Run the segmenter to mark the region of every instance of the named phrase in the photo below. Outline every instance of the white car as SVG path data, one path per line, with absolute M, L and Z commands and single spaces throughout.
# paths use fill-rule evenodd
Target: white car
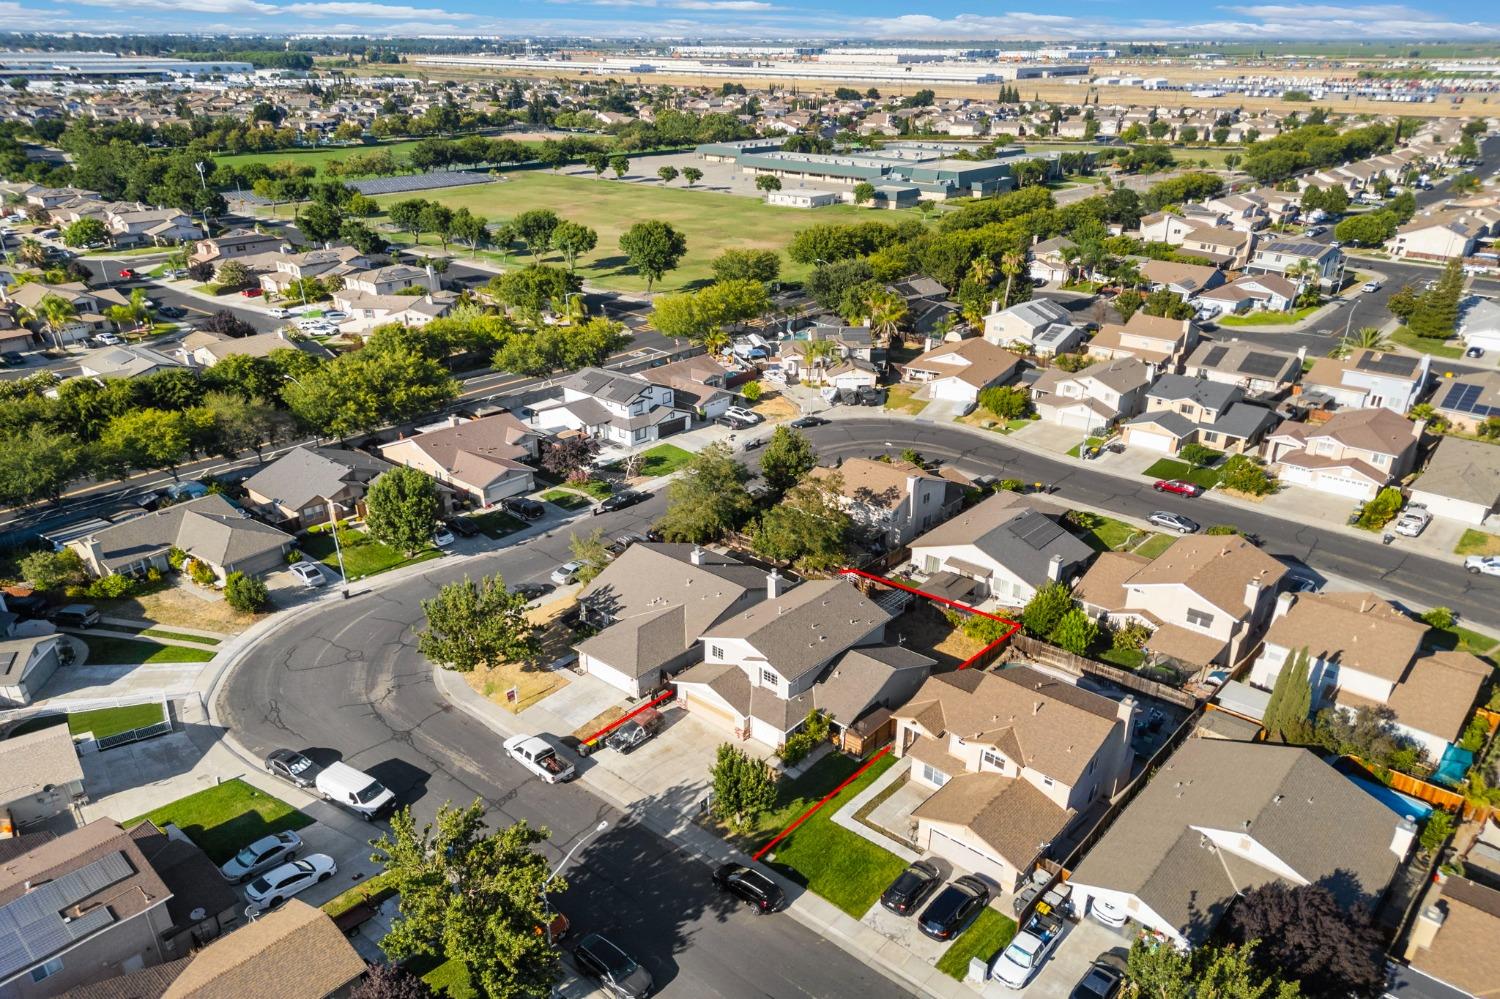
M 1377 280 L 1373 280 L 1365 283 L 1362 287 L 1362 291 L 1366 293 L 1372 293 L 1377 291 L 1383 286 L 1383 282 Z
M 1422 504 L 1411 504 L 1406 508 L 1397 521 L 1394 529 L 1397 534 L 1408 537 L 1417 537 L 1422 533 L 1432 520 L 1432 514 Z
M 553 583 L 559 586 L 569 585 L 575 582 L 577 573 L 583 566 L 582 561 L 575 560 L 562 564 L 552 572 L 550 578 Z
M 313 588 L 324 585 L 326 581 L 321 566 L 314 562 L 303 561 L 291 565 L 290 569 L 306 588 Z
M 1467 571 L 1473 574 L 1482 574 L 1500 576 L 1500 556 L 1488 555 L 1490 556 L 1476 555 L 1465 559 L 1464 566 Z
M 753 424 L 758 424 L 764 420 L 764 416 L 743 407 L 731 406 L 724 411 L 724 415 L 733 419 L 744 421 Z
M 1123 909 L 1102 898 L 1095 897 L 1089 908 L 1089 915 L 1097 922 L 1108 927 L 1117 929 L 1123 927 L 1128 920 L 1128 913 Z
M 253 910 L 262 911 L 274 908 L 312 885 L 327 880 L 337 873 L 337 866 L 333 858 L 325 854 L 314 854 L 305 858 L 281 865 L 255 879 L 246 889 L 246 898 Z
M 116 334 L 110 333 L 100 333 L 93 338 L 100 346 L 115 346 L 123 344 L 124 340 Z
M 440 548 L 444 548 L 453 544 L 456 540 L 453 534 L 449 530 L 442 526 L 438 526 L 434 531 L 433 536 L 433 542 L 436 547 Z
M 273 318 L 283 319 L 291 317 L 291 313 L 288 309 L 279 307 L 273 307 L 268 310 L 268 315 Z
M 327 321 L 334 323 L 340 322 L 349 319 L 348 313 L 338 310 L 330 310 L 324 312 L 322 318 Z

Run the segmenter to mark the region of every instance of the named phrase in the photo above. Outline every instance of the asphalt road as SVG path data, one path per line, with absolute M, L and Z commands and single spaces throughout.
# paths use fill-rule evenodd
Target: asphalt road
M 502 573 L 508 581 L 542 579 L 569 556 L 567 528 L 510 548 L 439 567 L 391 588 L 324 605 L 272 634 L 225 680 L 217 701 L 221 716 L 242 743 L 256 755 L 284 745 L 326 760 L 339 757 L 379 778 L 424 820 L 443 803 L 485 799 L 498 823 L 524 819 L 553 831 L 548 852 L 554 862 L 603 818 L 612 826 L 580 849 L 565 873 L 571 885 L 553 901 L 572 921 L 575 935 L 603 931 L 646 965 L 667 997 L 898 997 L 908 993 L 783 913 L 759 918 L 713 891 L 708 868 L 577 785 L 545 786 L 502 755 L 499 736 L 447 702 L 433 684 L 431 669 L 415 648 L 414 630 L 423 617 L 418 603 L 442 583 L 466 575 Z M 632 509 L 582 520 L 580 531 L 602 526 L 609 534 L 641 529 L 659 517 L 666 502 L 659 496 Z

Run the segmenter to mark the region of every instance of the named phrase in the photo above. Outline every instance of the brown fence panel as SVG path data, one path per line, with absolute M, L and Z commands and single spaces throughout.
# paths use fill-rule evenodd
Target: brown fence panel
M 1011 640 L 1010 645 L 1019 654 L 1043 664 L 1053 666 L 1077 675 L 1090 675 L 1105 679 L 1121 687 L 1192 710 L 1198 706 L 1198 699 L 1187 692 L 1138 675 L 1129 671 L 1074 654 L 1045 642 L 1017 633 Z

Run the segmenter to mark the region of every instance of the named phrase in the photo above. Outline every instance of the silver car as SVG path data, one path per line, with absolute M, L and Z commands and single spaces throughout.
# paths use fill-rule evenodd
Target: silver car
M 314 854 L 306 858 L 278 866 L 255 879 L 246 889 L 246 898 L 252 910 L 264 911 L 275 907 L 314 884 L 327 880 L 337 873 L 337 865 L 330 856 L 323 854 Z
M 231 883 L 239 884 L 268 869 L 293 861 L 304 843 L 294 831 L 284 831 L 258 839 L 244 848 L 220 868 L 222 876 Z
M 1166 511 L 1155 511 L 1148 518 L 1148 522 L 1154 526 L 1177 532 L 1184 535 L 1193 533 L 1199 530 L 1199 525 L 1191 519 L 1181 515 Z

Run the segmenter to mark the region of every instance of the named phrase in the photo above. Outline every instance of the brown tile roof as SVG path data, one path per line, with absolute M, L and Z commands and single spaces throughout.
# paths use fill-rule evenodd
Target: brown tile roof
M 1481 999 L 1500 996 L 1500 947 L 1494 946 L 1500 938 L 1500 892 L 1459 877 L 1450 877 L 1443 887 L 1442 894 L 1436 905 L 1445 918 L 1432 943 L 1411 957 L 1411 966 L 1430 976 Z
M 1147 558 L 1132 553 L 1111 551 L 1102 553 L 1075 586 L 1074 595 L 1083 603 L 1109 611 L 1121 611 L 1125 609 L 1125 596 L 1124 583 L 1151 562 Z
M 241 999 L 250 995 L 262 999 L 322 999 L 365 974 L 365 963 L 325 913 L 294 898 L 285 905 L 220 938 L 199 952 L 163 995 L 163 999 Z
M 1241 537 L 1201 535 L 1182 537 L 1128 580 L 1128 585 L 1183 585 L 1227 613 L 1242 615 L 1250 611 L 1245 602 L 1245 589 L 1252 581 L 1272 590 L 1287 571 L 1284 565 Z
M 1369 592 L 1337 592 L 1321 594 L 1303 594 L 1296 596 L 1287 612 L 1275 618 L 1266 636 L 1266 643 L 1294 650 L 1307 648 L 1311 657 L 1336 661 L 1347 667 L 1390 681 L 1396 681 L 1403 677 L 1416 654 L 1428 627 L 1408 617 L 1388 602 Z
M 990 773 L 956 775 L 912 811 L 913 817 L 965 827 L 1013 866 L 1024 870 L 1034 861 L 1043 848 L 1060 834 L 1071 818 L 1073 812 L 1061 808 L 1028 781 Z
M 1403 725 L 1452 741 L 1457 739 L 1464 727 L 1479 691 L 1493 670 L 1488 664 L 1467 652 L 1447 651 L 1425 656 L 1413 663 L 1405 678 L 1396 686 L 1389 699 L 1389 704 Z
M 980 338 L 972 338 L 956 342 L 942 344 L 908 362 L 904 367 L 908 370 L 932 372 L 939 377 L 955 377 L 967 384 L 981 389 L 995 383 L 1010 380 L 1020 363 L 1020 356 Z M 933 361 L 955 354 L 969 361 L 966 365 Z

